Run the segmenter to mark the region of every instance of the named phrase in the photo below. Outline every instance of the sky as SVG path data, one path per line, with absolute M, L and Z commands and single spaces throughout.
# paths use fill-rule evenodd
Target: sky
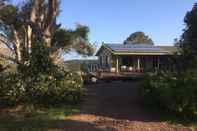
M 173 45 L 174 39 L 179 37 L 183 33 L 184 25 L 183 19 L 187 11 L 190 11 L 194 3 L 197 2 L 196 0 L 61 0 L 61 12 L 58 18 L 58 22 L 62 24 L 63 27 L 70 28 L 74 28 L 77 22 L 78 23 L 89 26 L 90 30 L 89 38 L 91 43 L 95 43 L 100 44 L 103 42 L 110 43 L 120 43 L 124 41 L 131 33 L 138 31 L 142 31 L 146 33 L 149 37 L 153 39 L 155 45 Z M 16 3 L 22 0 L 12 0 Z
M 62 0 L 61 7 L 61 13 L 58 19 L 65 27 L 69 28 L 73 28 L 75 25 L 75 23 L 80 23 L 89 26 L 91 31 L 89 37 L 91 42 L 99 42 L 97 43 L 106 42 L 113 42 L 118 43 L 123 41 L 132 33 L 136 31 L 143 31 L 152 38 L 155 44 L 162 45 L 172 45 L 175 38 L 179 38 L 182 33 L 184 26 L 183 20 L 185 15 L 187 11 L 191 10 L 193 4 L 197 1 L 193 0 Z

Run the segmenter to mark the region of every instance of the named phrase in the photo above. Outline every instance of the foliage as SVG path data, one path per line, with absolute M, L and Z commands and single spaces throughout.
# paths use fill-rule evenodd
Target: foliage
M 1 79 L 0 91 L 1 103 L 6 104 L 14 104 L 27 103 L 38 104 L 51 105 L 63 103 L 74 103 L 79 102 L 80 98 L 82 94 L 82 81 L 79 75 L 67 72 L 62 69 L 56 65 L 54 65 L 49 55 L 50 50 L 42 45 L 44 44 L 36 43 L 32 48 L 33 53 L 31 57 L 24 62 L 25 64 L 20 65 L 16 73 L 12 73 L 2 74 Z
M 197 39 L 197 4 L 195 4 L 192 10 L 186 14 L 184 21 L 186 25 L 184 32 L 180 40 L 177 45 L 181 48 L 179 54 L 173 57 L 173 61 L 171 65 L 174 70 L 168 70 L 164 72 L 151 75 L 147 75 L 143 84 L 143 92 L 145 99 L 150 105 L 159 107 L 159 109 L 165 109 L 168 111 L 179 113 L 188 117 L 190 116 L 193 117 L 196 115 L 197 107 L 197 69 L 196 71 L 197 63 L 197 45 L 196 47 Z
M 92 55 L 94 51 L 92 45 L 88 41 L 88 37 L 89 27 L 78 24 L 76 29 L 67 29 L 61 28 L 61 25 L 56 23 L 56 19 L 59 13 L 59 8 L 60 0 L 34 0 L 36 1 L 29 0 L 25 1 L 20 7 L 3 0 L 0 4 L 0 42 L 14 55 L 10 55 L 0 52 L 0 57 L 9 61 L 9 62 L 17 65 L 16 71 L 11 73 L 9 72 L 0 74 L 0 102 L 6 104 L 12 104 L 27 103 L 52 105 L 67 102 L 78 102 L 81 96 L 82 90 L 82 83 L 81 76 L 72 73 L 66 72 L 59 67 L 62 62 L 62 54 L 72 50 L 84 55 Z
M 140 32 L 135 32 L 130 35 L 124 42 L 124 44 L 148 44 L 153 45 L 154 44 L 151 38 L 150 39 L 147 35 L 146 36 L 144 32 L 142 32 L 138 31 Z
M 196 113 L 197 107 L 197 79 L 196 72 L 190 71 L 192 72 L 186 72 L 180 76 L 178 76 L 174 74 L 164 72 L 156 74 L 147 75 L 143 83 L 143 95 L 145 98 L 146 103 L 150 106 L 155 107 L 160 109 L 164 109 L 168 111 L 173 112 L 179 113 L 183 115 L 191 116 Z
M 23 81 L 19 78 L 21 77 L 15 74 L 1 74 L 0 79 L 1 83 L 0 81 L 0 103 L 3 104 L 11 104 L 16 102 L 17 103 L 21 102 L 23 97 L 24 97 L 25 93 L 25 89 Z
M 76 29 L 75 30 L 67 29 L 62 29 L 64 28 L 57 29 L 55 33 L 54 34 L 52 41 L 52 45 L 57 48 L 62 48 L 66 53 L 72 50 L 73 49 L 78 53 L 84 55 L 89 55 L 87 56 L 93 55 L 94 51 L 94 47 L 88 42 L 88 38 L 89 28 L 87 26 L 77 25 Z
M 0 82 L 1 80 L 0 87 L 0 103 L 5 104 L 12 105 L 24 103 L 41 104 L 47 105 L 51 105 L 65 103 L 74 103 L 79 102 L 80 99 L 82 94 L 82 82 L 80 78 L 77 74 L 69 73 L 62 71 L 61 73 L 53 75 L 43 74 L 39 74 L 35 76 L 27 76 L 24 80 L 23 75 L 19 74 L 7 74 L 0 77 Z
M 61 61 L 61 57 L 63 53 L 71 50 L 76 50 L 79 54 L 86 55 L 92 55 L 94 50 L 92 46 L 88 41 L 89 27 L 78 24 L 74 30 L 70 29 L 65 29 L 61 27 L 61 25 L 56 23 L 56 19 L 59 13 L 59 8 L 60 0 L 46 0 L 36 1 L 28 0 L 23 2 L 22 6 L 17 6 L 5 1 L 1 1 L 2 5 L 3 5 L 0 9 L 0 36 L 1 34 L 0 40 L 14 55 L 10 56 L 6 56 L 0 52 L 0 56 L 9 60 L 17 64 L 23 66 L 27 60 L 29 60 L 34 53 L 35 53 L 33 49 L 36 44 L 39 43 L 44 47 L 49 48 L 49 55 L 52 59 L 55 64 L 59 63 Z
M 197 66 L 197 43 L 197 24 L 197 2 L 193 7 L 191 11 L 187 12 L 187 13 L 184 20 L 186 26 L 184 30 L 184 32 L 179 42 L 178 42 L 181 49 L 181 59 L 180 63 L 183 64 L 183 69 L 182 67 L 183 72 L 186 68 L 196 68 Z
M 31 85 L 29 86 L 27 91 L 28 101 L 35 103 L 47 104 L 51 105 L 65 103 L 75 103 L 79 102 L 80 99 L 82 94 L 82 83 L 80 78 L 77 74 L 69 73 L 62 73 L 64 74 L 59 74 L 59 76 L 54 76 L 42 75 L 38 78 L 35 79 L 36 82 L 30 83 Z

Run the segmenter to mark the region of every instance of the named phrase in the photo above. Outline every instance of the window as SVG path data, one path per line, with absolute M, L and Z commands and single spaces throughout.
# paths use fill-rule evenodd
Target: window
M 100 64 L 102 67 L 102 56 L 100 56 Z
M 108 56 L 106 56 L 106 60 L 105 61 L 107 66 L 108 64 Z

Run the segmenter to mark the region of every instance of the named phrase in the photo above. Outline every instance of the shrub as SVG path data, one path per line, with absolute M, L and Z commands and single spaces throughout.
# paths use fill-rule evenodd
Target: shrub
M 21 102 L 25 95 L 25 85 L 22 80 L 21 80 L 19 75 L 15 74 L 11 74 L 1 73 L 0 78 L 0 100 L 1 104 L 13 104 Z
M 145 103 L 150 106 L 156 107 L 162 109 L 166 109 L 166 110 L 175 112 L 183 114 L 194 114 L 197 110 L 197 78 L 196 74 L 192 71 L 188 71 L 183 74 L 179 76 L 169 73 L 164 73 L 150 74 L 146 76 L 144 81 L 143 83 L 143 87 L 142 92 L 145 99 Z
M 0 72 L 0 102 L 6 104 L 11 104 L 11 105 L 20 103 L 37 104 L 42 104 L 51 105 L 64 103 L 68 102 L 71 103 L 75 103 L 79 101 L 82 94 L 82 81 L 80 76 L 74 73 L 67 72 L 62 69 L 58 66 L 54 64 L 52 59 L 49 54 L 50 54 L 51 50 L 42 44 L 38 42 L 39 43 L 33 44 L 32 51 L 31 55 L 27 57 L 24 61 L 17 65 L 16 71 L 11 73 Z
M 75 103 L 79 101 L 81 97 L 82 93 L 82 80 L 81 80 L 79 75 L 62 71 L 61 72 L 57 72 L 51 75 L 41 73 L 41 74 L 34 76 L 30 76 L 25 78 L 20 74 L 5 74 L 0 76 L 0 102 L 6 104 L 10 104 L 12 105 L 20 103 L 36 104 L 40 104 L 51 105 L 65 103 Z
M 60 76 L 55 76 L 41 75 L 32 82 L 31 81 L 32 84 L 27 88 L 29 88 L 27 91 L 28 95 L 28 101 L 36 103 L 53 104 L 58 104 L 64 102 L 74 103 L 79 101 L 82 94 L 82 81 L 78 78 L 80 78 L 77 74 L 69 73 L 65 73 L 64 75 Z

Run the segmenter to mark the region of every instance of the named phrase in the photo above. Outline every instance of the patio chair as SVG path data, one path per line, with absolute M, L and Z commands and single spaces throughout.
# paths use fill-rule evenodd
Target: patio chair
M 131 66 L 129 66 L 128 69 L 128 71 L 132 72 L 134 68 Z
M 128 66 L 122 65 L 121 67 L 121 71 L 124 71 L 122 72 L 126 71 L 127 67 Z
M 115 73 L 116 72 L 116 68 L 115 67 L 111 67 L 110 70 L 110 72 Z

